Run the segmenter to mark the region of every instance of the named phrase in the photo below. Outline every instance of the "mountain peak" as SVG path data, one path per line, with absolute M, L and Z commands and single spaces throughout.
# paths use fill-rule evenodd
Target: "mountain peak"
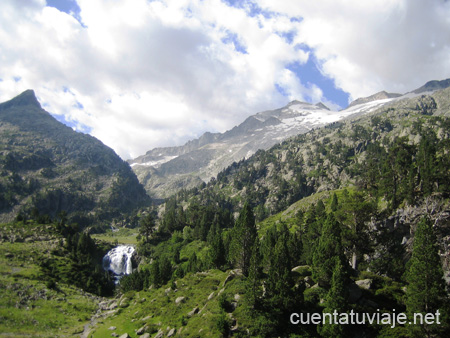
M 389 93 L 385 91 L 382 91 L 367 97 L 359 98 L 352 102 L 351 102 L 347 108 L 357 105 L 374 101 L 399 97 L 403 95 L 402 94 L 394 93 Z
M 34 91 L 30 89 L 29 89 L 10 100 L 4 103 L 0 104 L 0 110 L 10 108 L 16 106 L 34 106 L 40 108 L 41 108 L 41 106 L 37 99 Z
M 412 93 L 419 94 L 424 92 L 433 91 L 441 89 L 446 89 L 444 88 L 450 87 L 450 79 L 446 79 L 444 80 L 439 81 L 437 80 L 433 80 L 428 82 L 424 85 L 416 90 L 412 91 Z

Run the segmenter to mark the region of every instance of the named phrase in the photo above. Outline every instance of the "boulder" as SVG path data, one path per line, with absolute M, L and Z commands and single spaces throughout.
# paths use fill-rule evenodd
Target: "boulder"
M 147 328 L 147 326 L 144 326 L 140 328 L 136 331 L 137 336 L 138 335 L 143 335 L 145 332 Z
M 186 315 L 189 317 L 193 317 L 192 316 L 199 312 L 199 308 L 197 307 L 196 307 Z
M 123 334 L 118 338 L 131 338 L 129 334 L 127 333 L 125 333 Z
M 171 328 L 167 335 L 167 337 L 172 337 L 175 333 L 175 328 Z
M 178 304 L 184 303 L 186 298 L 184 297 L 178 297 L 177 299 L 176 297 L 175 304 L 179 305 Z
M 369 289 L 370 289 L 373 282 L 373 280 L 371 279 L 362 279 L 364 280 L 360 280 L 356 281 L 356 286 L 357 284 L 360 288 L 368 290 Z

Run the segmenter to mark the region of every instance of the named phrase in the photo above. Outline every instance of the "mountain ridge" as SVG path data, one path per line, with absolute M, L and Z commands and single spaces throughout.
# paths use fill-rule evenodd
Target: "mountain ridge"
M 176 147 L 161 147 L 150 150 L 144 155 L 128 161 L 149 195 L 155 198 L 166 198 L 181 188 L 191 188 L 216 176 L 223 169 L 235 162 L 248 158 L 259 149 L 268 149 L 274 145 L 288 138 L 328 124 L 352 117 L 363 115 L 391 102 L 397 100 L 405 99 L 420 94 L 412 92 L 404 94 L 388 93 L 383 91 L 367 97 L 355 100 L 346 109 L 339 111 L 332 111 L 321 102 L 315 104 L 293 100 L 283 107 L 278 109 L 259 112 L 246 118 L 242 123 L 223 133 L 211 133 L 207 132 L 198 138 Z M 450 80 L 430 81 L 422 88 L 438 88 L 450 86 Z
M 77 132 L 59 122 L 41 107 L 33 90 L 28 90 L 8 101 L 0 104 L 0 171 L 2 175 L 0 182 L 0 190 L 5 192 L 0 198 L 0 221 L 10 221 L 19 213 L 30 214 L 33 208 L 37 208 L 39 212 L 53 218 L 65 210 L 69 216 L 81 224 L 90 224 L 96 219 L 112 220 L 112 218 L 121 216 L 117 209 L 123 208 L 124 212 L 151 203 L 128 164 L 122 160 L 115 152 L 93 136 Z

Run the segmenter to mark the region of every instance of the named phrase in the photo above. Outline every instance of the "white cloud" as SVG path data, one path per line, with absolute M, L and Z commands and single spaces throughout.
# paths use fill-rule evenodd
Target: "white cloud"
M 412 90 L 432 79 L 439 80 L 450 76 L 450 19 L 450 2 L 439 0 L 422 1 L 418 0 L 376 0 L 372 1 L 328 0 L 315 1 L 301 0 L 288 0 L 282 1 L 256 0 L 263 8 L 293 16 L 299 16 L 304 19 L 297 24 L 298 32 L 295 41 L 309 46 L 320 61 L 323 73 L 334 79 L 336 84 L 354 98 L 370 95 L 381 90 L 404 92 Z
M 252 2 L 246 0 L 240 8 L 234 8 L 219 0 L 119 0 L 77 0 L 80 10 L 76 18 L 45 5 L 45 1 L 1 0 L 0 5 L 0 101 L 6 100 L 29 88 L 34 89 L 47 110 L 56 115 L 62 115 L 80 130 L 88 131 L 118 152 L 124 158 L 135 157 L 154 147 L 180 144 L 207 131 L 224 131 L 243 121 L 250 114 L 284 105 L 291 99 L 321 101 L 333 106 L 318 86 L 287 68 L 291 63 L 305 64 L 312 52 L 319 61 L 322 73 L 332 78 L 338 86 L 355 97 L 371 94 L 382 89 L 401 91 L 415 88 L 431 78 L 444 78 L 450 70 L 448 57 L 449 41 L 448 5 L 435 0 L 423 4 L 417 0 L 337 1 L 259 0 L 259 4 L 270 11 L 270 15 L 257 10 Z M 301 17 L 300 21 L 290 18 Z

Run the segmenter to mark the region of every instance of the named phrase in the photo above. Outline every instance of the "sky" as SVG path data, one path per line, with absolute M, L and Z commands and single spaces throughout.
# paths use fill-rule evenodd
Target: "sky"
M 156 147 L 180 145 L 207 132 L 223 132 L 242 122 L 247 117 L 261 111 L 279 108 L 296 99 L 312 103 L 322 102 L 335 111 L 344 108 L 354 99 L 371 95 L 382 90 L 403 93 L 416 89 L 430 80 L 441 80 L 450 77 L 450 1 L 442 0 L 276 0 L 1 0 L 0 8 L 0 102 L 8 100 L 27 89 L 33 89 L 41 105 L 57 119 L 78 131 L 91 134 L 113 149 L 124 159 L 134 158 Z

